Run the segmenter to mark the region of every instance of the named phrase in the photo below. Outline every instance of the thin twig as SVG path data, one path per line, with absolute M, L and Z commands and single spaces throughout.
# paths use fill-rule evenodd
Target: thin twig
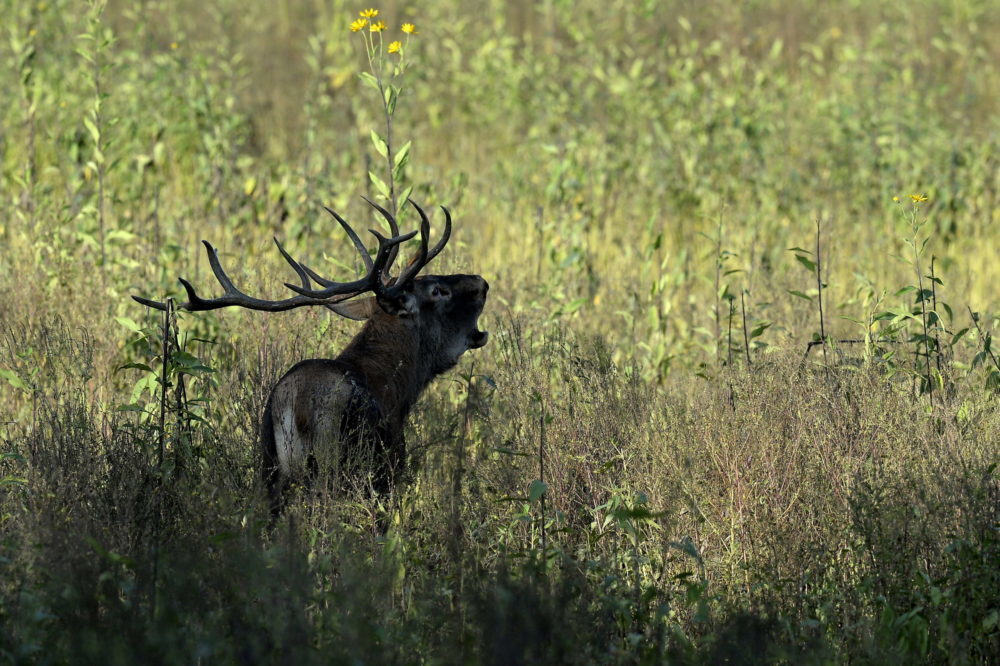
M 729 311 L 727 333 L 727 365 L 731 367 L 732 365 L 732 321 L 734 313 L 734 299 L 729 298 Z
M 934 406 L 933 385 L 933 379 L 931 372 L 930 348 L 929 343 L 927 316 L 926 300 L 924 292 L 919 260 L 921 252 L 917 251 L 917 233 L 915 229 L 913 238 L 914 266 L 917 274 L 918 282 L 918 292 L 921 311 L 921 319 L 925 352 L 926 377 L 930 406 L 933 411 Z
M 746 313 L 745 300 L 745 290 L 741 292 L 741 301 L 742 323 L 745 347 L 745 351 L 748 367 L 751 363 L 749 344 Z
M 937 306 L 936 291 L 936 284 L 937 280 L 935 270 L 936 256 L 932 255 L 931 264 L 931 277 L 932 305 L 936 320 L 934 330 L 936 358 L 936 363 L 939 375 L 942 375 L 941 357 L 942 355 L 940 340 L 941 321 Z
M 817 296 L 820 324 L 820 332 L 821 340 L 825 342 L 826 340 L 822 292 L 823 287 L 822 278 L 821 247 L 821 221 L 817 216 L 816 223 L 816 262 Z M 823 344 L 824 365 L 828 366 L 827 345 Z
M 544 400 L 541 404 L 539 452 L 539 479 L 544 485 L 544 459 L 545 437 L 545 408 Z M 546 558 L 547 547 L 546 538 L 546 506 L 545 497 L 546 493 L 543 493 L 540 498 L 541 522 L 541 542 L 542 560 L 543 568 Z
M 721 366 L 721 352 L 720 348 L 721 328 L 721 304 L 719 292 L 722 266 L 721 250 L 722 244 L 722 214 L 720 210 L 717 228 L 716 247 L 715 294 L 715 343 L 716 347 L 717 363 Z

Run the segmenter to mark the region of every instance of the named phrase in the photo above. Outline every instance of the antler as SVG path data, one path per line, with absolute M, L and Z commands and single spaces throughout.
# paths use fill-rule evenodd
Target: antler
M 416 235 L 416 231 L 400 235 L 395 221 L 387 211 L 369 201 L 374 206 L 389 220 L 392 236 L 388 238 L 373 230 L 369 230 L 378 240 L 378 249 L 373 260 L 358 236 L 345 220 L 330 208 L 325 209 L 337 220 L 348 235 L 364 262 L 367 272 L 365 276 L 355 281 L 341 283 L 324 278 L 305 265 L 291 257 L 276 238 L 274 240 L 280 252 L 299 277 L 302 286 L 284 283 L 299 295 L 281 300 L 265 300 L 250 296 L 238 289 L 223 269 L 216 250 L 208 241 L 202 241 L 207 250 L 209 261 L 216 278 L 224 290 L 224 295 L 217 298 L 205 299 L 200 297 L 193 286 L 183 278 L 179 278 L 187 293 L 188 301 L 178 305 L 179 309 L 191 311 L 203 311 L 235 306 L 256 310 L 274 312 L 283 311 L 303 306 L 330 305 L 346 300 L 366 291 L 372 291 L 378 294 L 385 294 L 385 277 L 398 252 L 398 246 Z M 166 310 L 166 303 L 132 295 L 133 299 L 142 304 L 158 310 Z M 417 206 L 424 221 L 421 229 L 423 246 L 426 250 L 426 218 Z M 313 291 L 310 278 L 324 288 Z M 450 217 L 446 234 L 450 233 Z
M 398 249 L 398 243 L 393 244 L 390 258 L 379 267 L 377 259 L 371 264 L 366 264 L 370 272 L 379 272 L 381 279 L 374 281 L 370 290 L 381 298 L 392 299 L 398 297 L 423 268 L 442 251 L 450 238 L 452 227 L 452 220 L 450 212 L 446 207 L 440 206 L 445 215 L 445 228 L 441 238 L 433 248 L 428 249 L 428 242 L 430 234 L 430 224 L 428 216 L 420 206 L 411 200 L 408 200 L 421 217 L 420 234 L 420 247 L 396 279 L 390 278 L 388 274 Z M 398 226 L 392 214 L 387 210 L 369 199 L 364 199 L 385 218 L 394 234 L 398 234 Z M 319 299 L 328 297 L 328 290 L 315 290 L 287 285 L 299 294 Z M 360 247 L 360 242 L 347 225 L 337 214 L 330 211 L 346 229 L 357 247 Z M 385 240 L 377 232 L 371 231 L 380 241 Z M 412 232 L 404 237 L 412 238 L 417 232 Z M 390 242 L 404 236 L 397 236 L 393 239 L 386 239 Z

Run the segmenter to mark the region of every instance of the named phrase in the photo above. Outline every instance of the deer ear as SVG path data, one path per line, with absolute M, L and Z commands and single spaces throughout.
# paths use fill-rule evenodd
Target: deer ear
M 416 314 L 419 310 L 419 304 L 417 296 L 411 290 L 407 290 L 393 298 L 377 298 L 377 304 L 382 310 L 391 315 L 398 316 L 403 316 Z
M 369 297 L 328 305 L 327 307 L 339 315 L 351 319 L 359 321 L 364 321 L 371 317 L 374 313 L 377 306 L 374 297 Z

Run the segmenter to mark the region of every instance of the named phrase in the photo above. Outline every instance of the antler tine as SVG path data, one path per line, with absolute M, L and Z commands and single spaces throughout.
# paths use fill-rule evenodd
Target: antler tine
M 420 234 L 421 238 L 420 247 L 396 279 L 396 284 L 402 285 L 412 280 L 428 261 L 428 244 L 430 233 L 430 223 L 428 217 L 421 207 L 414 202 L 410 200 L 411 205 L 416 209 L 421 219 Z
M 201 298 L 192 284 L 183 278 L 178 278 L 187 293 L 188 301 L 178 304 L 176 308 L 191 311 L 204 311 L 231 306 L 238 306 L 250 309 L 270 311 L 280 311 L 313 303 L 313 301 L 296 297 L 282 301 L 268 301 L 251 297 L 237 289 L 223 268 L 216 249 L 207 241 L 203 240 L 214 275 L 224 290 L 224 295 L 218 298 L 210 299 Z M 132 298 L 142 304 L 158 310 L 166 310 L 166 303 L 136 296 Z
M 370 290 L 378 292 L 378 287 L 381 283 L 379 276 L 385 265 L 393 248 L 415 236 L 416 231 L 390 238 L 386 238 L 374 230 L 369 231 L 378 239 L 379 249 L 366 276 L 356 281 L 345 283 L 337 283 L 324 279 L 306 266 L 302 265 L 303 269 L 315 280 L 327 288 L 320 290 L 304 289 L 295 285 L 285 284 L 292 290 L 304 296 L 317 300 L 327 299 L 333 296 L 351 293 L 355 295 L 361 292 Z
M 302 287 L 306 289 L 311 289 L 311 284 L 309 281 L 309 277 L 303 266 L 289 255 L 283 247 L 277 237 L 272 237 L 279 250 L 282 255 L 296 272 L 302 282 Z
M 427 250 L 427 240 L 429 236 L 429 221 L 426 215 L 419 205 L 411 201 L 411 205 L 418 211 L 422 219 L 421 230 L 422 236 L 420 249 L 407 265 L 395 282 L 394 287 L 402 288 L 407 282 L 415 278 L 420 271 L 444 249 L 451 235 L 452 225 L 451 215 L 446 207 L 441 206 L 445 216 L 445 228 L 441 238 L 431 250 Z
M 432 250 L 428 254 L 425 264 L 430 262 L 432 260 L 443 250 L 450 238 L 452 230 L 452 218 L 450 212 L 444 205 L 440 206 L 445 216 L 445 228 L 441 238 Z
M 367 271 L 371 271 L 373 263 L 367 249 L 353 229 L 341 216 L 329 207 L 324 206 L 324 209 L 335 218 L 347 234 L 358 251 L 365 265 Z M 392 229 L 393 236 L 398 236 L 398 229 Z
M 365 201 L 374 208 L 386 219 L 393 237 L 399 236 L 399 230 L 397 222 L 395 218 L 388 210 L 371 200 L 365 196 L 361 196 Z M 398 255 L 398 246 L 394 246 L 391 251 L 387 262 L 382 272 L 381 278 L 385 284 L 390 279 L 388 274 Z

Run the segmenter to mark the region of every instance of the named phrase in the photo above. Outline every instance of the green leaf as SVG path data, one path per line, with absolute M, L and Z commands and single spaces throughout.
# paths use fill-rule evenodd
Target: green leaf
M 902 288 L 896 292 L 895 292 L 894 296 L 898 297 L 908 293 L 917 291 L 917 287 L 911 285 Z
M 788 248 L 787 252 L 788 251 L 789 251 L 801 253 L 808 255 L 812 254 L 813 253 L 809 251 L 799 247 Z
M 537 479 L 532 481 L 529 487 L 529 503 L 534 503 L 545 495 L 548 489 L 548 485 L 540 480 Z
M 83 124 L 90 134 L 95 144 L 99 144 L 100 140 L 100 133 L 94 122 L 88 117 L 84 117 Z
M 970 329 L 966 327 L 957 332 L 953 337 L 950 343 L 950 346 L 954 346 Z
M 377 152 L 384 158 L 386 158 L 388 154 L 388 147 L 386 142 L 373 128 L 370 133 L 371 140 Z
M 137 363 L 128 363 L 123 365 L 116 369 L 116 372 L 127 369 L 136 369 L 151 373 L 153 372 L 152 368 L 145 364 L 135 362 Z
M 394 162 L 393 166 L 394 170 L 401 167 L 399 165 L 408 159 L 410 151 L 412 145 L 412 141 L 407 141 L 394 156 Z
M 795 257 L 806 269 L 815 274 L 816 267 L 816 263 L 815 262 L 800 254 L 796 254 Z
M 560 310 L 560 314 L 570 314 L 574 313 L 580 309 L 588 300 L 587 298 L 577 298 L 570 302 L 564 307 Z
M 360 72 L 359 77 L 364 83 L 375 90 L 379 90 L 379 84 L 377 79 L 371 74 L 367 72 Z
M 494 452 L 506 455 L 521 456 L 528 456 L 528 453 L 520 452 L 514 450 L 506 447 L 497 447 L 493 448 Z
M 762 335 L 764 331 L 773 325 L 770 323 L 761 323 L 751 331 L 749 335 L 749 339 L 753 339 Z
M 142 333 L 141 329 L 138 324 L 131 319 L 127 317 L 115 317 L 115 320 L 120 324 L 133 332 L 138 333 Z
M 390 190 L 383 180 L 381 179 L 370 170 L 368 174 L 372 184 L 382 197 L 388 200 L 390 197 Z
M 5 379 L 15 388 L 24 390 L 28 390 L 29 386 L 13 371 L 5 369 L 0 369 L 0 377 Z
M 394 182 L 399 183 L 402 181 L 408 161 L 408 156 L 406 156 L 401 160 L 393 160 L 397 163 L 393 168 L 393 178 Z
M 810 302 L 814 301 L 812 297 L 800 291 L 794 290 L 788 290 L 788 293 L 793 294 L 791 295 L 797 296 Z
M 387 112 L 390 116 L 394 114 L 399 94 L 399 88 L 391 85 L 385 90 L 384 96 L 385 95 L 386 108 Z
M 992 369 L 987 376 L 985 387 L 988 390 L 996 392 L 1000 392 L 1000 370 Z
M 406 202 L 409 198 L 412 192 L 413 186 L 411 185 L 403 189 L 400 195 L 399 202 L 400 200 L 401 204 Z

